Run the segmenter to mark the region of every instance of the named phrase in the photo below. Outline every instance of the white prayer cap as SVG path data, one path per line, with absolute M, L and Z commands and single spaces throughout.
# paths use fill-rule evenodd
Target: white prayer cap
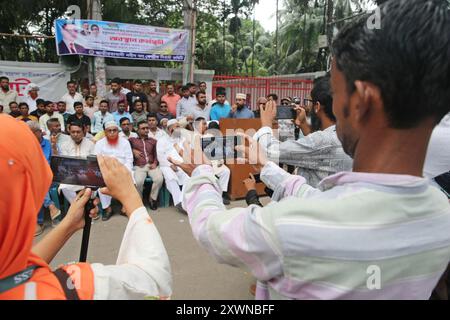
M 236 95 L 236 99 L 244 99 L 245 101 L 246 97 L 246 94 L 241 93 L 237 93 Z
M 178 124 L 179 122 L 180 127 L 185 128 L 188 124 L 187 118 L 186 117 L 182 117 L 184 118 L 179 119 Z
M 33 90 L 39 91 L 40 90 L 39 87 L 40 86 L 38 86 L 34 83 L 29 83 L 27 87 L 27 92 Z
M 168 128 L 173 125 L 177 124 L 179 122 L 175 119 L 172 119 L 167 122 L 167 126 Z
M 114 127 L 119 128 L 119 127 L 115 121 L 108 121 L 110 122 L 106 122 L 104 126 L 105 128 L 105 130 L 111 127 Z

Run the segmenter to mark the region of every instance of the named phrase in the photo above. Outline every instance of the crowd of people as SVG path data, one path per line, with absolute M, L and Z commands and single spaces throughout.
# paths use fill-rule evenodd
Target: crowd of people
M 302 103 L 294 103 L 295 119 L 291 121 L 294 138 L 282 139 L 274 126 L 279 99 L 273 94 L 259 98 L 256 113 L 246 105 L 246 94 L 238 93 L 230 105 L 224 88 L 218 88 L 213 101 L 208 101 L 205 83 L 183 85 L 179 96 L 171 84 L 166 95 L 158 94 L 156 81 L 151 81 L 149 94 L 143 93 L 141 81 L 137 80 L 129 93 L 117 78 L 111 81 L 111 91 L 104 97 L 98 97 L 94 83 L 84 95 L 77 92 L 77 83 L 67 82 L 68 92 L 56 103 L 39 99 L 37 86 L 31 84 L 26 102 L 18 102 L 15 94 L 10 92 L 7 77 L 1 77 L 0 104 L 9 117 L 0 116 L 0 130 L 8 138 L 0 142 L 0 178 L 14 181 L 11 189 L 30 188 L 20 192 L 31 207 L 22 209 L 8 198 L 3 199 L 17 216 L 0 223 L 0 234 L 8 239 L 0 248 L 0 261 L 12 260 L 4 267 L 0 265 L 0 279 L 17 274 L 46 280 L 51 274 L 47 264 L 72 233 L 82 227 L 82 207 L 90 197 L 90 190 L 79 186 L 59 185 L 60 190 L 72 205 L 64 219 L 57 225 L 61 214 L 49 196 L 50 176 L 44 158 L 36 155 L 39 145 L 48 162 L 51 155 L 80 156 L 96 155 L 107 187 L 99 190 L 99 202 L 104 211 L 103 221 L 112 216 L 111 201 L 115 197 L 122 205 L 122 214 L 130 218 L 116 266 L 110 267 L 97 264 L 80 266 L 85 277 L 82 290 L 76 290 L 81 298 L 139 298 L 153 296 L 164 299 L 171 295 L 170 267 L 162 240 L 143 206 L 143 190 L 147 175 L 152 181 L 148 207 L 156 211 L 159 190 L 165 184 L 178 210 L 189 215 L 194 237 L 219 262 L 248 268 L 257 280 L 256 299 L 411 299 L 448 298 L 448 267 L 450 259 L 450 211 L 448 186 L 450 167 L 450 44 L 450 8 L 443 0 L 390 0 L 379 7 L 384 20 L 381 30 L 367 28 L 365 15 L 343 27 L 333 42 L 331 70 L 328 74 L 315 80 L 309 98 Z M 228 186 L 231 173 L 224 161 L 207 159 L 196 140 L 218 129 L 222 118 L 260 118 L 261 127 L 254 136 L 243 136 L 247 143 L 239 146 L 243 159 L 257 169 L 271 201 L 263 207 L 256 191 L 256 181 L 253 175 L 243 182 L 247 188 L 246 207 L 229 208 Z M 49 209 L 55 229 L 31 251 L 31 223 L 42 206 Z M 4 231 L 18 222 L 17 217 L 28 223 L 22 231 L 29 250 L 28 257 L 18 255 L 19 250 L 4 250 L 6 245 L 13 246 L 14 239 Z M 0 293 L 8 297 L 24 296 L 19 289 L 26 280 Z M 32 173 L 21 175 L 5 168 L 13 167 L 16 162 Z M 37 275 L 22 274 L 33 264 L 46 270 Z M 39 143 L 29 141 L 31 135 L 20 122 L 26 122 Z M 292 105 L 291 98 L 282 98 L 281 105 Z M 30 147 L 18 148 L 18 140 Z M 43 219 L 39 216 L 37 234 Z M 407 34 L 408 45 L 402 45 Z M 37 185 L 29 182 L 39 178 Z

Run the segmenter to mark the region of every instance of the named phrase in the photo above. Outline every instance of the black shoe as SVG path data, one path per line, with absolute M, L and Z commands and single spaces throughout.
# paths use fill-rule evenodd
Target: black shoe
M 229 205 L 230 203 L 230 198 L 227 192 L 223 192 L 222 194 L 223 204 L 225 205 Z
M 150 209 L 156 211 L 158 207 L 158 202 L 155 200 L 150 200 L 149 203 Z
M 181 203 L 180 203 L 175 206 L 180 213 L 187 214 L 187 213 L 183 208 Z
M 105 209 L 102 216 L 102 221 L 108 221 L 111 217 L 113 215 L 113 211 L 112 210 L 108 213 Z

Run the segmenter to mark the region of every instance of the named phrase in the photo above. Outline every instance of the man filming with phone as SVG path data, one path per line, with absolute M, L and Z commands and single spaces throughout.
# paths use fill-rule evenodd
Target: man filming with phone
M 311 127 L 307 121 L 305 108 L 296 105 L 295 109 L 297 113 L 297 117 L 294 121 L 295 125 L 301 129 L 304 136 L 295 141 L 291 140 L 280 142 L 274 135 L 272 129 L 272 124 L 275 119 L 276 112 L 276 105 L 274 101 L 268 101 L 265 108 L 260 109 L 262 128 L 257 132 L 253 138 L 261 144 L 266 151 L 268 158 L 276 163 L 281 163 L 294 166 L 298 168 L 297 174 L 305 177 L 309 184 L 314 187 L 323 179 L 338 172 L 351 170 L 352 164 L 351 158 L 345 154 L 342 145 L 337 136 L 335 123 L 336 119 L 333 113 L 332 108 L 333 100 L 331 94 L 329 77 L 322 77 L 315 80 L 313 88 L 311 92 L 311 99 L 307 102 L 311 104 Z M 269 106 L 274 112 L 267 112 L 267 106 Z

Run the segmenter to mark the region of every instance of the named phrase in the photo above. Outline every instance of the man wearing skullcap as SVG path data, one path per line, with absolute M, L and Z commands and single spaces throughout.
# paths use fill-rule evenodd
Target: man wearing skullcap
M 116 158 L 121 163 L 132 173 L 133 165 L 133 153 L 129 142 L 124 138 L 119 136 L 119 127 L 116 122 L 113 120 L 104 124 L 105 137 L 99 140 L 95 145 L 94 153 L 97 155 L 107 156 Z M 99 196 L 104 213 L 103 214 L 102 221 L 107 221 L 112 216 L 111 197 L 107 195 L 103 194 L 99 191 Z
M 236 96 L 236 102 L 232 107 L 230 114 L 230 118 L 243 119 L 249 119 L 254 118 L 254 114 L 246 105 L 246 95 L 242 93 L 238 93 Z

